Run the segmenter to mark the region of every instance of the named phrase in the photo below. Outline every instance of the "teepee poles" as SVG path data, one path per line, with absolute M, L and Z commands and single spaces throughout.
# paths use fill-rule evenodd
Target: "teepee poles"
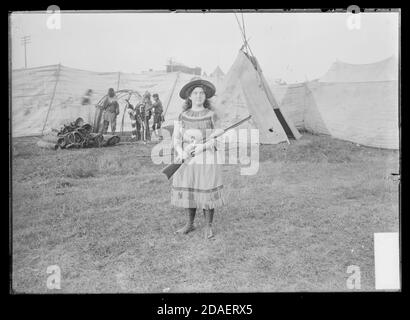
M 246 50 L 246 53 L 248 53 L 248 46 L 246 36 L 239 20 L 236 14 L 236 12 L 234 12 L 235 17 L 242 35 L 244 43 L 241 48 L 241 50 L 244 49 Z M 242 15 L 242 20 L 244 26 L 243 14 Z
M 243 33 L 244 38 L 246 39 L 245 25 L 244 20 L 243 12 L 241 12 L 242 23 Z
M 250 54 L 251 57 L 255 57 L 250 47 L 249 43 L 249 39 L 246 38 L 245 29 L 245 25 L 243 17 L 243 12 L 242 15 L 242 23 L 243 23 L 242 27 L 237 16 L 235 12 L 234 12 L 237 22 L 243 38 L 244 44 L 242 47 L 243 48 L 245 48 L 247 54 L 251 53 Z M 249 49 L 249 53 L 248 51 Z
M 256 70 L 269 102 L 274 110 L 275 114 L 279 112 L 284 120 L 284 124 L 280 119 L 282 126 L 287 126 L 293 137 L 293 138 L 298 139 L 301 137 L 300 133 L 284 113 L 282 113 L 277 102 L 272 93 L 263 74 L 259 64 L 256 59 L 254 55 L 246 38 L 245 29 L 245 25 L 242 12 L 242 27 L 237 16 L 235 12 L 234 13 L 244 41 L 244 44 L 241 49 L 245 47 L 247 52 L 248 50 L 250 51 L 245 53 L 250 56 L 250 60 L 254 66 L 255 70 Z

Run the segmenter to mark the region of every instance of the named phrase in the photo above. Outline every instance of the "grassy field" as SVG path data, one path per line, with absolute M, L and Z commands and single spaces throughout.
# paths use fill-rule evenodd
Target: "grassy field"
M 38 148 L 35 144 L 36 138 L 13 139 L 12 226 L 13 264 L 12 285 L 15 292 L 36 293 L 154 292 L 321 291 L 346 291 L 347 266 L 358 265 L 361 271 L 361 290 L 374 290 L 373 232 L 394 232 L 399 230 L 398 183 L 390 174 L 398 171 L 399 153 L 395 151 L 369 148 L 329 138 L 305 134 L 301 140 L 287 144 L 260 147 L 260 167 L 257 175 L 241 177 L 239 166 L 224 164 L 223 171 L 227 205 L 215 213 L 215 238 L 209 241 L 203 238 L 203 215 L 198 215 L 196 220 L 197 230 L 187 235 L 174 235 L 174 231 L 185 222 L 185 212 L 170 205 L 170 182 L 160 172 L 163 166 L 154 165 L 149 157 L 151 145 L 129 144 L 97 149 L 51 151 Z M 58 265 L 61 270 L 61 290 L 48 290 L 46 268 L 51 265 Z

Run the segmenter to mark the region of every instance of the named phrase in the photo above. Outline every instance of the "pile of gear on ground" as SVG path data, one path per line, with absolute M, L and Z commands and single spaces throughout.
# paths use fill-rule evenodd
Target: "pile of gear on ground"
M 84 122 L 82 118 L 79 118 L 75 121 L 64 125 L 59 131 L 54 129 L 48 134 L 43 136 L 41 140 L 36 144 L 40 147 L 55 150 L 59 148 L 64 149 L 79 148 L 102 147 L 115 145 L 120 142 L 120 137 L 116 135 L 112 135 L 92 132 L 94 128 L 89 124 Z

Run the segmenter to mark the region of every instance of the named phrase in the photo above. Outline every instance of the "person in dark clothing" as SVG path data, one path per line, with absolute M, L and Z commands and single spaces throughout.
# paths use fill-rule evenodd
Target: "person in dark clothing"
M 115 92 L 113 88 L 109 88 L 108 94 L 103 104 L 102 109 L 104 110 L 103 117 L 103 125 L 101 130 L 103 134 L 106 134 L 108 130 L 109 125 L 111 125 L 111 128 L 112 134 L 115 134 L 116 126 L 116 119 L 119 113 L 119 106 Z
M 159 98 L 159 96 L 156 92 L 153 96 L 154 101 L 153 106 L 154 119 L 152 128 L 158 138 L 161 140 L 163 139 L 161 129 L 160 130 L 163 117 L 163 108 L 162 103 Z
M 144 94 L 142 102 L 136 107 L 140 110 L 139 111 L 140 115 L 139 120 L 141 127 L 142 140 L 143 140 L 145 144 L 146 142 L 151 140 L 149 121 L 151 117 L 152 102 L 150 93 L 148 91 Z
M 137 140 L 137 141 L 141 140 L 141 127 L 140 114 L 140 110 L 138 106 L 134 106 L 128 102 L 130 97 L 126 100 L 128 104 L 127 109 L 127 110 L 131 120 L 131 124 L 133 129 L 131 138 Z

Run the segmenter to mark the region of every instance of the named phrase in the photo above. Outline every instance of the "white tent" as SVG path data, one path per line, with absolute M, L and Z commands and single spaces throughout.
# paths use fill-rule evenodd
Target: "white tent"
M 37 68 L 12 70 L 12 137 L 36 135 L 41 135 L 53 129 L 59 129 L 63 124 L 74 121 L 78 117 L 86 118 L 89 107 L 82 106 L 81 101 L 83 96 L 87 89 L 93 89 L 92 104 L 95 105 L 107 93 L 108 87 L 116 90 L 127 89 L 136 91 L 142 94 L 147 90 L 152 93 L 158 93 L 164 107 L 166 121 L 164 125 L 171 124 L 182 110 L 182 101 L 178 95 L 180 88 L 194 76 L 180 72 L 168 73 L 164 72 L 139 74 L 115 72 L 94 72 L 66 67 L 61 65 L 51 65 Z M 120 114 L 117 118 L 117 133 L 120 129 L 122 120 L 124 118 L 124 131 L 132 131 L 131 121 L 126 113 L 124 116 L 125 102 L 125 95 L 120 101 Z M 131 104 L 137 102 L 131 100 Z
M 398 61 L 394 56 L 382 61 L 369 64 L 357 65 L 336 61 L 325 75 L 318 80 L 296 85 L 280 86 L 272 86 L 272 90 L 280 97 L 279 103 L 284 111 L 295 123 L 297 127 L 314 133 L 331 135 L 333 137 L 367 146 L 391 149 L 399 149 L 399 110 L 398 99 L 399 95 L 398 74 Z

